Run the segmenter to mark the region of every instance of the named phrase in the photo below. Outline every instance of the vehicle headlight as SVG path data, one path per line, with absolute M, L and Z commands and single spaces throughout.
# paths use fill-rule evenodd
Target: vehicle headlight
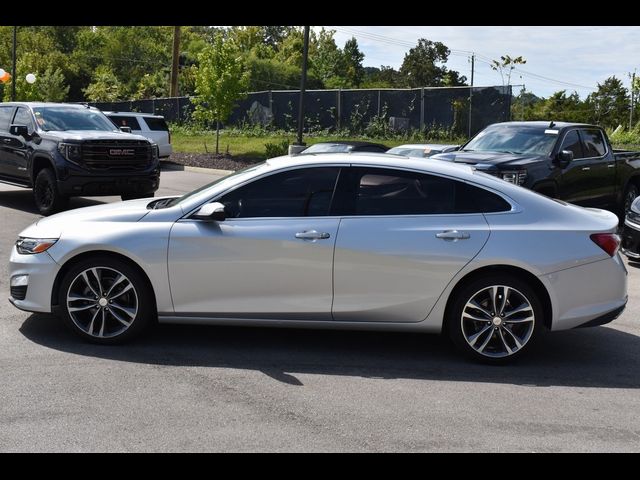
M 158 160 L 159 158 L 159 148 L 157 144 L 152 144 L 152 159 L 154 162 Z
M 500 172 L 500 178 L 510 183 L 518 185 L 522 185 L 526 182 L 527 174 L 525 170 L 518 170 L 516 171 L 506 171 Z
M 67 160 L 73 163 L 78 164 L 82 157 L 81 150 L 81 144 L 61 143 L 58 146 L 58 150 L 63 157 Z
M 36 254 L 41 253 L 46 251 L 56 243 L 58 239 L 44 238 L 37 238 L 19 237 L 16 242 L 16 246 L 18 253 L 23 254 Z

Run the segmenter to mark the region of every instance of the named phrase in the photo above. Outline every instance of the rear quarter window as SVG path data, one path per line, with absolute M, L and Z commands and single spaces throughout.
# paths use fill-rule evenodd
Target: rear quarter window
M 118 127 L 129 127 L 133 130 L 141 130 L 141 128 L 137 118 L 130 116 L 115 116 L 110 115 L 108 116 L 114 124 Z
M 149 117 L 143 117 L 148 126 L 150 130 L 155 131 L 167 131 L 169 130 L 168 126 L 163 118 Z

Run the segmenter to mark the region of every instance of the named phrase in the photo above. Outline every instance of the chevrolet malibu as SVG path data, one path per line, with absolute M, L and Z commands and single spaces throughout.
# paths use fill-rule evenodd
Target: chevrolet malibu
M 180 197 L 137 200 L 78 209 L 41 219 L 21 232 L 10 257 L 10 301 L 23 311 L 56 313 L 76 333 L 88 341 L 109 344 L 130 340 L 156 321 L 166 323 L 325 328 L 447 333 L 459 349 L 476 359 L 490 363 L 506 362 L 526 352 L 542 330 L 561 330 L 605 324 L 623 312 L 627 299 L 627 273 L 618 251 L 617 220 L 615 214 L 559 202 L 465 166 L 382 154 L 344 155 L 332 154 L 277 158 L 235 173 Z

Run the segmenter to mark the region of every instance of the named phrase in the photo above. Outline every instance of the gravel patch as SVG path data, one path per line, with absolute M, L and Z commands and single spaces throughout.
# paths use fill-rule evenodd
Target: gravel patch
M 239 170 L 264 160 L 257 158 L 235 158 L 230 155 L 224 155 L 189 153 L 172 153 L 168 160 L 164 160 L 163 163 L 197 167 L 218 169 L 227 170 Z

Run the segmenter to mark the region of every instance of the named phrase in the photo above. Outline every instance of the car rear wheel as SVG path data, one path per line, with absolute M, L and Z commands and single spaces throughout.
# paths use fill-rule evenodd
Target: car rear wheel
M 57 212 L 65 208 L 68 202 L 68 198 L 60 194 L 57 188 L 56 178 L 54 172 L 49 168 L 44 168 L 37 173 L 34 183 L 33 192 L 36 206 L 40 214 L 47 216 Z
M 81 262 L 70 269 L 62 281 L 59 296 L 59 303 L 62 307 L 63 320 L 70 329 L 85 339 L 94 343 L 109 344 L 121 343 L 136 337 L 151 323 L 155 310 L 152 293 L 144 278 L 135 268 L 123 261 L 108 257 L 99 257 Z
M 462 352 L 473 359 L 486 363 L 498 364 L 508 362 L 518 357 L 528 350 L 542 328 L 543 320 L 543 311 L 538 296 L 532 288 L 518 278 L 506 274 L 483 277 L 469 283 L 460 290 L 453 302 L 448 321 L 448 331 L 453 342 Z

